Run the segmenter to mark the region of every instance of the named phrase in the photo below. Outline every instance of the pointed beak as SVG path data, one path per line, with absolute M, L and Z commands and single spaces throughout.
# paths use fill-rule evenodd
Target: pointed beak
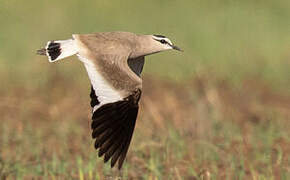
M 182 52 L 184 51 L 177 46 L 173 45 L 172 44 L 172 49 L 177 50 Z

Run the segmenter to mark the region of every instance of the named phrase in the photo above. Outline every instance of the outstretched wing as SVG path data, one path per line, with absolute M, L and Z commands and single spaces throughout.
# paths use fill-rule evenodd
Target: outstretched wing
M 141 84 L 142 82 L 139 76 L 142 70 L 141 65 L 137 65 L 133 62 L 131 67 L 128 62 L 128 55 L 121 56 L 111 55 L 104 55 L 98 56 L 95 54 L 86 53 L 92 49 L 84 44 L 80 47 L 78 56 L 84 64 L 89 76 L 91 83 L 91 93 L 90 93 L 92 112 L 92 122 L 91 126 L 92 130 L 92 136 L 95 140 L 95 147 L 98 151 L 98 157 L 104 156 L 104 162 L 111 160 L 111 168 L 118 162 L 118 167 L 120 170 L 125 159 L 132 137 L 139 108 L 138 103 L 141 96 Z M 142 59 L 137 64 L 141 63 L 143 68 L 144 61 L 144 57 L 142 63 Z M 81 50 L 85 48 L 85 52 Z
M 111 167 L 113 167 L 118 160 L 118 168 L 121 169 L 123 163 L 127 153 L 133 133 L 138 112 L 138 102 L 140 98 L 141 94 L 141 90 L 137 90 L 131 95 L 124 99 L 120 101 L 115 102 L 106 104 L 97 109 L 93 114 L 92 119 L 93 121 L 91 125 L 92 131 L 93 129 L 92 137 L 95 138 L 95 148 L 100 150 L 98 151 L 99 158 L 104 155 L 104 163 L 111 159 Z

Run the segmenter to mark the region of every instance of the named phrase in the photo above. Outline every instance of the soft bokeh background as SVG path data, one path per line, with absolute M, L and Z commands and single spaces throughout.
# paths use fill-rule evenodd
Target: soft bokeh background
M 269 0 L 260 1 L 246 0 L 241 1 L 223 0 L 219 1 L 205 0 L 149 0 L 145 1 L 123 0 L 109 1 L 101 0 L 91 1 L 87 0 L 39 1 L 0 0 L 0 179 L 10 178 L 23 179 L 39 178 L 48 179 L 98 179 L 122 177 L 127 179 L 286 179 L 290 177 L 290 14 L 290 1 L 284 0 L 273 1 Z M 89 81 L 82 65 L 75 56 L 55 64 L 48 63 L 47 59 L 35 55 L 36 49 L 43 47 L 48 40 L 67 39 L 74 33 L 86 33 L 118 30 L 145 34 L 160 34 L 165 35 L 182 48 L 185 53 L 165 52 L 148 57 L 144 71 L 144 89 L 139 117 L 128 155 L 122 172 L 112 170 L 97 157 L 90 134 Z

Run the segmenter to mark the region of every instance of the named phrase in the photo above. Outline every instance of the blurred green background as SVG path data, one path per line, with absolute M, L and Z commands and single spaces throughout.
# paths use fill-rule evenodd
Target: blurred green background
M 186 51 L 182 55 L 174 52 L 168 52 L 152 56 L 146 64 L 145 72 L 178 80 L 194 76 L 198 68 L 209 68 L 220 76 L 224 76 L 235 81 L 246 76 L 255 76 L 265 78 L 275 87 L 284 87 L 289 89 L 290 81 L 289 75 L 290 23 L 290 2 L 286 0 L 273 1 L 269 0 L 261 1 L 246 0 L 242 1 L 225 0 L 221 1 L 199 0 L 187 0 L 179 1 L 175 0 L 123 1 L 109 1 L 99 0 L 93 1 L 83 0 L 59 1 L 55 0 L 47 1 L 36 1 L 1 0 L 0 22 L 1 26 L 0 35 L 0 51 L 1 65 L 3 69 L 8 69 L 14 79 L 18 75 L 29 76 L 27 71 L 31 66 L 45 60 L 41 57 L 35 57 L 35 50 L 45 45 L 46 41 L 69 38 L 74 33 L 87 33 L 105 31 L 129 31 L 142 34 L 164 34 Z M 80 74 L 73 70 L 75 75 Z M 71 67 L 64 66 L 60 69 Z
M 290 122 L 290 0 L 181 0 L 148 0 L 144 1 L 128 0 L 61 0 L 26 0 L 0 0 L 0 175 L 0 179 L 13 177 L 17 179 L 100 179 L 119 176 L 130 179 L 269 179 L 287 179 L 290 175 Z M 112 170 L 97 157 L 90 135 L 89 81 L 84 68 L 75 56 L 53 64 L 49 63 L 45 57 L 36 56 L 36 50 L 45 46 L 47 41 L 69 39 L 73 33 L 90 33 L 103 31 L 128 31 L 140 34 L 161 34 L 167 36 L 177 45 L 184 49 L 183 53 L 172 51 L 164 52 L 147 57 L 144 70 L 144 91 L 141 101 L 141 108 L 132 143 L 122 173 Z

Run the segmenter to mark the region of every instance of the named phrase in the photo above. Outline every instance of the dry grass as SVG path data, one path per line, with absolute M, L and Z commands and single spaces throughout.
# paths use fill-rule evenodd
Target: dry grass
M 184 83 L 174 83 L 145 76 L 144 85 L 144 91 L 141 103 L 141 109 L 132 143 L 123 169 L 120 173 L 115 169 L 111 170 L 108 165 L 104 165 L 93 148 L 93 142 L 90 136 L 90 116 L 88 92 L 89 88 L 79 86 L 76 81 L 68 82 L 56 73 L 55 75 L 50 77 L 45 86 L 32 89 L 24 86 L 10 91 L 2 91 L 0 97 L 0 112 L 1 116 L 0 137 L 0 179 L 115 179 L 120 176 L 126 179 L 286 179 L 290 174 L 290 145 L 289 136 L 290 98 L 287 94 L 277 93 L 267 86 L 262 80 L 256 79 L 245 80 L 240 87 L 233 86 L 224 79 L 220 79 L 206 73 L 202 73 Z

